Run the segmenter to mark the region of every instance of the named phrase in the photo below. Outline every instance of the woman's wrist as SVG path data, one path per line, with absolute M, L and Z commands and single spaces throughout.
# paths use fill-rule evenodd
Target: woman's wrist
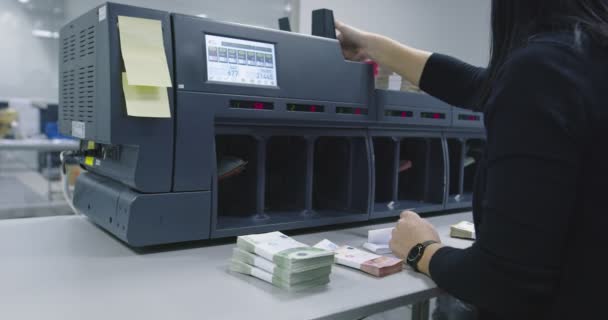
M 363 35 L 364 39 L 364 44 L 363 49 L 367 56 L 379 64 L 391 69 L 399 74 L 415 85 L 419 85 L 420 79 L 422 75 L 425 65 L 432 53 L 407 46 L 387 37 L 372 33 L 367 33 Z
M 440 243 L 436 243 L 430 245 L 426 248 L 422 257 L 418 263 L 418 271 L 430 277 L 430 263 L 432 258 L 437 251 L 443 247 L 444 247 L 444 245 Z
M 365 40 L 362 42 L 364 43 L 363 48 L 364 52 L 368 55 L 370 59 L 375 61 L 381 64 L 385 64 L 388 62 L 383 60 L 385 55 L 387 45 L 386 44 L 390 39 L 378 34 L 366 32 L 363 36 Z

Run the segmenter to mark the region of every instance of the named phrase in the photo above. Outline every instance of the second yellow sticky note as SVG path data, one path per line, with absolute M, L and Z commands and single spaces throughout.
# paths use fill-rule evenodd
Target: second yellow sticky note
M 129 116 L 142 117 L 165 118 L 170 118 L 171 116 L 167 88 L 163 87 L 145 86 L 133 86 L 128 84 L 127 73 L 123 73 L 122 78 L 123 90 L 125 98 L 127 113 Z

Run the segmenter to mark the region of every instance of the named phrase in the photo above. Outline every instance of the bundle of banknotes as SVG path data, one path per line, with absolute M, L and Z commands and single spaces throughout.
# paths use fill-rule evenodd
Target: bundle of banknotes
M 450 236 L 457 238 L 459 238 L 475 240 L 476 236 L 475 232 L 475 228 L 474 224 L 468 221 L 462 221 L 458 223 L 450 226 Z
M 335 262 L 338 264 L 357 269 L 377 277 L 383 277 L 400 272 L 403 268 L 403 260 L 392 257 L 382 256 L 368 252 L 349 246 L 339 246 L 326 239 L 313 246 L 317 248 L 335 252 Z
M 299 242 L 279 232 L 271 232 L 269 233 L 241 236 L 237 238 L 237 246 L 233 251 L 230 267 L 231 271 L 253 276 L 281 288 L 289 290 L 301 290 L 324 285 L 329 283 L 334 259 L 334 252 L 322 249 L 314 248 Z

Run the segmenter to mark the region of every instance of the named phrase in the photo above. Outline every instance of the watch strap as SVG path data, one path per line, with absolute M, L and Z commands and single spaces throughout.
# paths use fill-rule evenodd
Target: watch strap
M 433 240 L 430 240 L 423 242 L 416 245 L 411 249 L 410 254 L 408 254 L 408 258 L 410 256 L 413 250 L 418 250 L 418 254 L 414 260 L 407 259 L 407 263 L 417 272 L 419 272 L 418 265 L 419 262 L 423 256 L 426 248 L 431 245 L 440 242 Z

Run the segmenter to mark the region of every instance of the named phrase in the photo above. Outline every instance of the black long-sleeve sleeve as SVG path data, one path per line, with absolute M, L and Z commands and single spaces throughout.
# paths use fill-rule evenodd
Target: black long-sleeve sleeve
M 420 88 L 429 94 L 449 104 L 463 108 L 472 109 L 476 109 L 478 95 L 482 85 L 485 81 L 486 77 L 486 69 L 477 67 L 443 54 L 434 53 L 430 57 L 425 66 L 420 82 Z
M 529 44 L 513 53 L 500 72 L 485 110 L 487 135 L 487 154 L 483 167 L 485 179 L 480 191 L 474 195 L 481 198 L 480 223 L 477 227 L 477 240 L 472 247 L 463 250 L 446 247 L 439 250 L 433 257 L 430 264 L 431 276 L 438 286 L 457 297 L 493 314 L 498 318 L 527 319 L 540 319 L 548 313 L 559 289 L 560 275 L 565 258 L 568 235 L 579 197 L 576 189 L 580 182 L 582 145 L 581 136 L 585 135 L 584 114 L 583 75 L 580 58 L 571 47 L 545 42 Z M 476 72 L 459 72 L 458 78 L 471 79 L 460 85 L 442 79 L 444 73 L 464 69 L 461 65 L 440 57 L 442 63 L 431 63 L 425 71 L 425 87 L 447 101 L 462 102 L 471 95 L 470 90 L 477 79 Z M 462 94 L 453 91 L 464 89 Z

